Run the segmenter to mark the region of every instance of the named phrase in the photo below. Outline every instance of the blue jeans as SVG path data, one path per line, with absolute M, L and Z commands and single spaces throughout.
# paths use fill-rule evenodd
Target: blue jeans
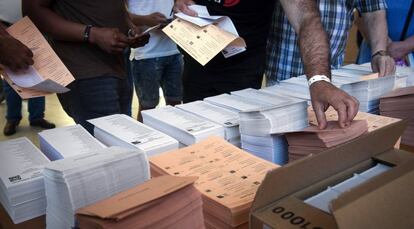
M 130 52 L 131 54 L 131 50 L 130 48 L 126 48 L 124 51 L 123 55 L 124 57 L 125 67 L 127 75 L 127 79 L 128 87 L 130 87 L 132 90 L 130 91 L 131 93 L 131 102 L 129 105 L 128 112 L 126 113 L 128 116 L 132 116 L 132 105 L 133 89 L 133 82 L 132 65 L 130 59 L 129 61 Z
M 6 81 L 3 81 L 4 91 L 6 99 L 7 106 L 7 110 L 6 119 L 9 121 L 19 121 L 22 119 L 22 115 L 21 111 L 22 107 L 22 99 L 12 88 Z M 30 122 L 36 120 L 44 118 L 45 104 L 45 97 L 39 97 L 33 98 L 28 99 L 28 104 L 29 120 Z
M 81 125 L 93 135 L 93 125 L 87 122 L 87 120 L 114 114 L 130 114 L 131 103 L 132 99 L 132 88 L 128 83 L 126 79 L 122 79 L 114 76 L 100 76 L 95 78 L 76 80 L 67 86 L 71 91 L 62 94 L 58 94 L 58 97 L 63 108 L 68 115 L 73 118 L 76 123 Z
M 371 50 L 367 42 L 365 41 L 363 41 L 359 49 L 359 53 L 358 54 L 356 63 L 359 64 L 363 64 L 369 62 L 371 62 Z
M 174 55 L 156 58 L 137 60 L 132 60 L 132 68 L 134 84 L 140 105 L 144 108 L 153 108 L 157 106 L 159 102 L 159 88 L 161 87 L 167 101 L 177 102 L 181 102 L 182 98 L 182 80 L 183 60 L 181 54 Z

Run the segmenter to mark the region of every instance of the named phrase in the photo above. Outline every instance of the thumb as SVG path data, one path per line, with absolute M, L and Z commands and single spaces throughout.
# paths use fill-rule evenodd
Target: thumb
M 313 107 L 318 123 L 318 124 L 319 129 L 325 129 L 327 125 L 326 115 L 325 114 L 325 110 L 323 105 L 319 103 L 315 103 L 314 105 L 313 103 Z

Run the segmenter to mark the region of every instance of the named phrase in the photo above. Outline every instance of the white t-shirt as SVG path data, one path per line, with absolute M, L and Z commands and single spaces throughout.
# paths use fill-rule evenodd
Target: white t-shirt
M 21 1 L 22 0 L 0 0 L 0 20 L 3 21 L 7 22 L 11 24 L 15 23 L 17 21 L 22 18 Z
M 170 39 L 160 30 L 150 32 L 150 39 L 148 43 L 144 46 L 136 49 L 132 49 L 131 57 L 136 60 L 154 58 L 168 56 L 180 53 L 179 52 L 175 43 Z M 170 14 L 173 6 L 174 2 L 173 0 L 128 0 L 128 7 L 130 12 L 137 15 L 148 15 L 155 12 L 158 12 L 165 15 L 167 18 L 171 18 Z

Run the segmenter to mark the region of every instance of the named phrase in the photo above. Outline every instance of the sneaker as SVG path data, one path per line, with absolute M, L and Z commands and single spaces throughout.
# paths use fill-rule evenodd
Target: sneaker
M 48 121 L 44 119 L 36 119 L 38 120 L 34 120 L 30 122 L 30 126 L 34 126 L 39 127 L 45 129 L 52 129 L 56 127 L 55 124 L 51 123 Z
M 16 129 L 20 122 L 21 121 L 7 121 L 5 126 L 4 127 L 3 132 L 5 136 L 8 136 L 12 135 L 16 133 Z

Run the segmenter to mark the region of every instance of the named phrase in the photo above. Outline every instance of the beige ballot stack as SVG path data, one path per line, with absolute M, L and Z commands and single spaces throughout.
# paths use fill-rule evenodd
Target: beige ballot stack
M 289 133 L 286 134 L 286 138 L 288 142 L 289 146 L 289 161 L 293 161 L 300 158 L 304 157 L 310 154 L 316 154 L 321 152 L 329 148 L 342 144 L 362 135 L 368 131 L 368 126 L 366 120 L 356 120 L 351 123 L 351 125 L 345 128 L 340 128 L 338 121 L 329 121 L 326 128 L 322 130 L 317 127 L 319 126 L 311 126 L 306 128 L 302 131 Z
M 6 30 L 9 34 L 32 50 L 34 64 L 24 71 L 13 72 L 6 67 L 3 77 L 21 98 L 25 99 L 42 96 L 53 93 L 64 93 L 70 90 L 66 86 L 75 80 L 73 76 L 60 59 L 38 29 L 28 17 L 25 17 L 12 25 Z
M 257 189 L 261 183 L 267 172 L 280 166 L 254 156 L 238 148 L 219 137 L 210 137 L 202 142 L 174 151 L 151 157 L 150 160 L 152 176 L 158 176 L 166 174 L 178 176 L 197 176 L 198 180 L 195 182 L 195 186 L 203 195 L 203 205 L 205 224 L 207 228 L 248 228 L 248 214 Z
M 85 207 L 78 210 L 76 217 L 79 223 L 79 227 L 83 229 L 102 229 L 109 228 L 114 229 L 118 228 L 151 229 L 155 228 L 160 229 L 190 228 L 195 229 L 204 229 L 201 193 L 192 185 L 197 177 L 162 176 L 153 179 L 117 194 L 111 197 Z
M 410 146 L 414 146 L 414 86 L 410 86 L 412 87 L 400 88 L 388 93 L 381 97 L 380 102 L 380 111 L 381 115 L 403 119 L 408 121 L 408 125 L 407 128 L 402 136 L 402 140 L 401 143 Z

